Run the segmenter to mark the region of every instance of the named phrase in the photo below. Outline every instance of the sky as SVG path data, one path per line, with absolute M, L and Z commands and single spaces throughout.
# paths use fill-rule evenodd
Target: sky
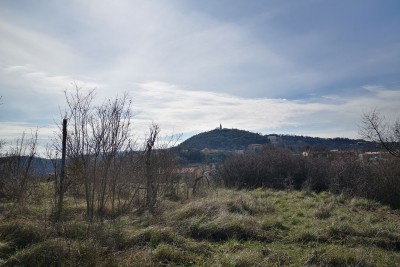
M 358 129 L 363 113 L 376 109 L 390 119 L 398 118 L 400 102 L 400 1 L 396 0 L 286 0 L 201 0 L 125 0 L 113 1 L 97 0 L 21 1 L 1 0 L 0 6 L 0 139 L 10 141 L 33 129 L 39 128 L 41 146 L 53 137 L 66 104 L 64 91 L 73 90 L 76 84 L 84 90 L 95 89 L 97 102 L 120 96 L 125 92 L 132 98 L 133 134 L 143 136 L 153 121 L 159 125 L 163 134 L 182 134 L 182 140 L 198 133 L 219 127 L 243 129 L 264 134 L 290 134 L 310 136 L 359 138 Z

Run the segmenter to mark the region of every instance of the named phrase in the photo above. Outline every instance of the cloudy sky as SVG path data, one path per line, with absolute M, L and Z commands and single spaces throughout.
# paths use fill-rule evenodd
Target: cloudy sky
M 14 139 L 23 131 L 38 127 L 43 143 L 52 135 L 61 110 L 65 107 L 64 90 L 72 90 L 75 84 L 87 89 L 95 88 L 98 101 L 128 92 L 133 100 L 134 131 L 140 135 L 145 132 L 152 121 L 158 123 L 164 133 L 182 133 L 184 139 L 194 134 L 216 128 L 221 122 L 223 127 L 244 129 L 265 134 L 274 133 L 332 137 L 358 138 L 358 125 L 362 113 L 376 108 L 388 117 L 397 117 L 400 105 L 400 0 L 338 0 L 334 1 L 310 0 L 201 0 L 129 0 L 109 1 L 95 0 L 25 1 L 1 0 L 0 6 L 0 93 L 2 97 L 0 109 L 0 139 Z

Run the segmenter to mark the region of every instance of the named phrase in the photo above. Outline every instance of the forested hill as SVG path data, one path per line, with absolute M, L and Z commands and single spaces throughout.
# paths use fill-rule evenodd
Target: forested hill
M 255 133 L 243 130 L 235 129 L 217 129 L 195 135 L 180 144 L 180 147 L 184 148 L 205 149 L 203 148 L 225 150 L 239 149 L 243 149 L 247 148 L 251 144 L 265 144 L 269 143 L 269 138 L 260 134 Z
M 347 150 L 372 151 L 382 149 L 376 143 L 368 142 L 361 139 L 335 138 L 324 138 L 303 136 L 285 135 L 269 134 L 271 135 L 263 135 L 243 130 L 235 129 L 221 129 L 217 128 L 217 129 L 201 133 L 193 136 L 180 144 L 180 148 L 189 149 L 196 149 L 200 150 L 205 148 L 223 150 L 245 149 L 251 144 L 271 144 L 277 147 L 282 147 L 287 148 L 295 152 L 300 152 L 306 149 L 317 150 Z

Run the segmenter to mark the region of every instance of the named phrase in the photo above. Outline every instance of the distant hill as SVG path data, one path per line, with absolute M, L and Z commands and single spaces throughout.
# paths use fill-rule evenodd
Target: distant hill
M 382 149 L 377 143 L 370 142 L 360 139 L 338 138 L 324 138 L 304 136 L 286 135 L 280 135 L 276 134 L 264 135 L 243 130 L 235 129 L 217 129 L 201 133 L 193 136 L 182 143 L 178 146 L 182 149 L 190 149 L 201 150 L 205 148 L 220 150 L 232 150 L 245 149 L 251 144 L 270 144 L 279 147 L 287 148 L 295 152 L 305 151 L 305 149 L 318 150 L 340 150 L 347 151 L 351 150 L 364 151 L 377 151 Z
M 44 176 L 48 175 L 46 174 L 54 173 L 54 167 L 52 161 L 49 159 L 42 158 L 38 157 L 33 157 L 30 167 L 33 172 L 34 175 L 39 177 Z M 0 157 L 0 164 L 5 164 L 3 163 L 10 164 L 5 162 L 16 162 L 18 158 L 12 157 Z M 19 158 L 20 166 L 25 166 L 21 168 L 23 168 L 27 166 L 29 159 L 27 156 L 22 156 Z M 61 161 L 59 158 L 57 161 L 57 165 L 59 166 L 61 165 Z
M 270 142 L 268 137 L 260 134 L 238 129 L 217 129 L 201 133 L 193 136 L 180 144 L 180 148 L 202 149 L 206 148 L 210 149 L 227 150 L 243 149 L 247 148 L 251 144 L 266 144 Z

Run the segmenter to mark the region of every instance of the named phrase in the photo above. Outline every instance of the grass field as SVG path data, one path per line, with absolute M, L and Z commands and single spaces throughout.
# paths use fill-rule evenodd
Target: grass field
M 277 191 L 266 189 L 260 189 L 249 191 L 238 191 L 219 188 L 210 190 L 202 195 L 183 201 L 176 202 L 165 200 L 158 206 L 155 214 L 133 212 L 129 214 L 89 224 L 84 221 L 84 204 L 67 200 L 65 221 L 56 225 L 49 220 L 50 203 L 44 202 L 27 206 L 24 211 L 10 212 L 11 208 L 6 202 L 1 204 L 0 235 L 0 266 L 205 266 L 400 266 L 400 212 L 366 199 L 349 198 L 324 192 L 319 194 L 305 191 Z

